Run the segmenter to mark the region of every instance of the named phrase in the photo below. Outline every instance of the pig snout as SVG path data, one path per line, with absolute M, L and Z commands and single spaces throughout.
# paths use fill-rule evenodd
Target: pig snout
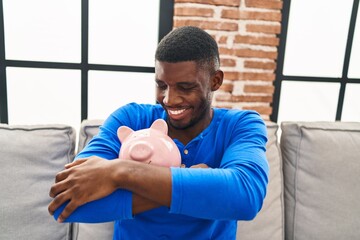
M 130 158 L 137 161 L 143 161 L 150 160 L 150 158 L 153 154 L 153 147 L 148 143 L 150 142 L 143 142 L 141 141 L 133 144 L 129 150 L 130 154 Z

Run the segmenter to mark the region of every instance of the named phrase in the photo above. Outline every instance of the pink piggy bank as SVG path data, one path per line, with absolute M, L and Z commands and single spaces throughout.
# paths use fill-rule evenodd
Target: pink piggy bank
M 153 122 L 150 128 L 135 131 L 126 126 L 119 127 L 117 133 L 122 145 L 119 155 L 119 159 L 130 159 L 149 164 L 170 167 L 179 167 L 181 164 L 181 155 L 175 143 L 168 135 L 168 127 L 166 122 L 162 119 L 158 119 Z

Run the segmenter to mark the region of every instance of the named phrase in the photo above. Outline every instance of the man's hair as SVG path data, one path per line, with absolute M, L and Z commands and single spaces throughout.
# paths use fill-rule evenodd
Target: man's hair
M 211 71 L 216 71 L 220 66 L 218 47 L 216 41 L 208 33 L 201 29 L 196 27 L 186 26 L 175 29 L 166 35 L 160 42 L 157 48 L 156 52 L 155 57 L 157 61 L 168 62 L 173 63 L 185 61 L 195 61 L 199 67 L 207 67 Z

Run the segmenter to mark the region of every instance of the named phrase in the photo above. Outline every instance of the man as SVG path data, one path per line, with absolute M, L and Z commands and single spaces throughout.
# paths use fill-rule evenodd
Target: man
M 236 231 L 236 220 L 252 220 L 261 208 L 265 196 L 268 179 L 268 164 L 265 156 L 266 128 L 263 121 L 256 112 L 211 108 L 212 93 L 220 88 L 223 80 L 223 73 L 220 69 L 218 48 L 214 39 L 204 31 L 195 27 L 182 27 L 172 31 L 160 42 L 156 52 L 155 70 L 157 105 L 148 105 L 131 103 L 118 109 L 105 121 L 99 133 L 77 157 L 77 161 L 67 166 L 65 170 L 57 174 L 55 183 L 51 189 L 50 194 L 54 199 L 49 206 L 49 212 L 53 213 L 59 206 L 68 201 L 68 203 L 58 219 L 63 222 L 75 209 L 84 204 L 118 192 L 111 205 L 119 205 L 116 216 L 114 239 L 156 239 L 160 238 L 181 239 L 235 239 Z M 175 142 L 180 150 L 185 168 L 169 168 L 140 163 L 135 161 L 117 159 L 121 145 L 116 134 L 118 127 L 125 125 L 135 130 L 151 127 L 151 123 L 158 118 L 166 119 L 169 129 L 168 134 Z

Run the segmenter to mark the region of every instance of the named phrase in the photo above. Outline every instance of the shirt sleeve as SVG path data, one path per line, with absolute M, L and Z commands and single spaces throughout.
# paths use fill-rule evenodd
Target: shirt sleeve
M 171 168 L 172 176 L 172 200 L 170 208 L 171 213 L 182 214 L 199 218 L 225 220 L 252 220 L 261 209 L 265 197 L 268 181 L 269 167 L 265 156 L 267 137 L 266 126 L 260 118 L 255 115 L 237 122 L 231 132 L 222 134 L 229 134 L 229 143 L 224 151 L 220 167 L 215 169 L 210 168 L 206 169 L 186 168 Z
M 81 206 L 74 211 L 65 221 L 66 222 L 92 223 L 98 223 L 114 221 L 116 220 L 131 219 L 133 218 L 132 211 L 132 193 L 125 190 L 117 190 L 108 196 L 98 200 L 93 201 Z M 62 211 L 66 207 L 67 203 L 66 203 L 61 206 L 55 211 L 54 216 L 55 220 L 57 220 Z
M 132 213 L 132 194 L 130 191 L 119 189 L 108 196 L 101 199 L 90 202 L 77 208 L 66 220 L 66 222 L 98 223 L 124 219 L 129 219 L 133 218 Z M 118 158 L 118 153 L 121 145 L 117 135 L 117 130 L 119 126 L 126 124 L 128 117 L 126 109 L 130 106 L 126 106 L 125 108 L 120 108 L 109 117 L 100 128 L 98 135 L 94 137 L 84 149 L 76 156 L 75 160 L 92 156 L 96 156 L 110 160 Z M 65 203 L 55 211 L 54 216 L 56 220 L 65 207 L 67 203 Z

